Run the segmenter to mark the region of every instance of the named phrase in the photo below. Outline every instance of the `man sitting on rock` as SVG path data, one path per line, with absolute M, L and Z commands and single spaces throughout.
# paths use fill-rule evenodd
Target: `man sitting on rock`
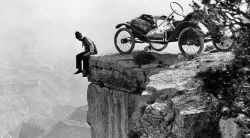
M 76 39 L 77 39 L 82 42 L 82 48 L 83 46 L 85 47 L 85 51 L 76 55 L 76 67 L 78 70 L 73 74 L 77 74 L 82 73 L 84 78 L 85 77 L 89 74 L 89 63 L 90 55 L 94 55 L 98 53 L 97 52 L 96 46 L 93 41 L 92 41 L 88 38 L 87 37 L 83 37 L 81 33 L 79 32 L 75 32 L 75 35 Z M 83 62 L 83 71 L 82 68 L 82 60 Z

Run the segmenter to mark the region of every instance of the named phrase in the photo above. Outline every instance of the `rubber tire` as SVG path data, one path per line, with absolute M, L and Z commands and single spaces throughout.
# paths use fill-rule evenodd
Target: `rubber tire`
M 125 28 L 120 28 L 116 33 L 114 37 L 114 43 L 117 50 L 120 54 L 129 54 L 133 51 L 135 44 L 135 39 L 133 34 L 129 29 Z M 118 36 L 120 32 L 121 32 L 124 31 L 128 32 L 131 37 L 132 41 L 131 47 L 130 47 L 128 51 L 125 51 L 125 52 L 121 50 L 117 44 L 117 36 Z
M 194 30 L 195 33 L 199 36 L 200 42 L 200 44 L 201 42 L 200 47 L 198 51 L 194 56 L 193 54 L 191 58 L 192 58 L 199 55 L 202 51 L 204 47 L 204 39 L 200 32 L 195 28 L 193 27 L 187 27 L 183 29 L 180 33 L 178 39 L 178 45 L 181 52 L 184 56 L 185 57 L 189 59 L 190 59 L 190 55 L 187 54 L 184 50 L 181 44 L 180 39 L 183 34 L 188 30 L 190 29 Z
M 158 49 L 154 47 L 151 43 L 149 43 L 150 47 L 154 50 L 159 52 L 164 50 L 168 45 L 169 44 L 164 44 L 164 46 L 162 48 Z
M 230 47 L 226 48 L 227 49 L 223 49 L 219 47 L 218 47 L 214 41 L 213 39 L 212 42 L 215 47 L 218 51 L 225 52 L 231 51 L 232 49 L 235 45 L 235 41 L 234 39 Z

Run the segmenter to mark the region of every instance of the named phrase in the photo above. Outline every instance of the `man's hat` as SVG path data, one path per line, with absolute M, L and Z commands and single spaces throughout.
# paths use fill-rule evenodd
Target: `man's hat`
M 82 34 L 80 32 L 76 31 L 75 34 L 76 39 L 77 38 L 81 38 L 82 36 Z

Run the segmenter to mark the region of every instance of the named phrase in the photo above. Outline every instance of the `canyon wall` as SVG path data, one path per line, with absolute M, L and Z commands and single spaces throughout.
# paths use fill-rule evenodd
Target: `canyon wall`
M 218 101 L 211 95 L 201 92 L 200 88 L 201 82 L 194 77 L 198 71 L 221 64 L 225 64 L 233 58 L 232 54 L 228 53 L 206 54 L 199 57 L 194 60 L 186 61 L 181 56 L 170 54 L 161 54 L 153 53 L 155 59 L 152 63 L 145 65 L 136 65 L 133 60 L 136 53 L 129 55 L 116 55 L 94 56 L 90 58 L 90 74 L 87 79 L 92 83 L 88 87 L 88 103 L 89 107 L 88 111 L 87 120 L 91 127 L 92 138 L 217 138 L 222 136 L 219 127 L 219 119 L 215 112 Z

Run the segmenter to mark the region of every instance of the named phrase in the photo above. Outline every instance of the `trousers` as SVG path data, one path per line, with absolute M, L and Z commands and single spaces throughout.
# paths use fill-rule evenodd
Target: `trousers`
M 87 72 L 89 69 L 89 60 L 90 56 L 85 56 L 83 55 L 87 53 L 88 52 L 83 52 L 76 55 L 76 67 L 78 70 L 82 70 L 82 68 L 86 70 Z M 83 62 L 83 67 L 82 64 L 82 60 Z

